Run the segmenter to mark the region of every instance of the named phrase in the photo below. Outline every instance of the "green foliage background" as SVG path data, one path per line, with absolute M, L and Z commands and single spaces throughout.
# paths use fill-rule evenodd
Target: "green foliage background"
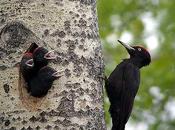
M 175 130 L 175 120 L 168 117 L 172 114 L 167 112 L 165 108 L 168 101 L 175 101 L 175 43 L 175 0 L 98 0 L 98 14 L 100 34 L 102 40 L 105 63 L 105 72 L 108 76 L 119 62 L 121 62 L 121 59 L 127 57 L 127 53 L 123 47 L 119 45 L 117 46 L 112 46 L 107 42 L 106 38 L 109 34 L 113 33 L 120 37 L 124 31 L 128 31 L 133 35 L 133 39 L 132 43 L 144 43 L 141 45 L 146 46 L 143 39 L 145 38 L 145 26 L 141 18 L 144 14 L 149 12 L 157 21 L 158 27 L 156 32 L 158 37 L 158 46 L 155 51 L 152 57 L 152 62 L 149 66 L 142 69 L 141 72 L 141 82 L 138 94 L 135 102 L 133 111 L 131 121 L 136 123 L 140 122 L 144 122 L 148 124 L 150 130 Z M 163 94 L 163 98 L 155 102 L 155 97 L 150 94 L 150 87 L 156 86 L 160 89 L 160 93 Z M 110 123 L 110 117 L 108 113 L 109 102 L 105 101 L 106 121 L 109 126 Z M 111 23 L 111 16 L 117 16 L 119 24 L 114 27 Z

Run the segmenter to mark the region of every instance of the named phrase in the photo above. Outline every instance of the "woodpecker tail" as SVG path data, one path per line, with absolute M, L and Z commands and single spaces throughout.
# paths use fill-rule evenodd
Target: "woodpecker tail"
M 117 120 L 117 117 L 113 118 L 115 117 L 112 118 L 112 123 L 113 125 L 111 130 L 125 130 L 125 123 L 121 122 L 122 121 Z
M 111 130 L 125 130 L 125 128 L 117 128 L 113 126 Z
M 111 104 L 109 110 L 112 120 L 112 129 L 110 130 L 125 130 L 125 125 L 126 123 L 125 122 L 122 118 L 121 111 L 120 111 L 118 106 L 120 105 L 118 104 Z

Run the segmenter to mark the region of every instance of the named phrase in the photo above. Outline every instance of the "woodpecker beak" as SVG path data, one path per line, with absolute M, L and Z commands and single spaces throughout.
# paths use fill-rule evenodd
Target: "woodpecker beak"
M 50 51 L 44 55 L 44 58 L 49 60 L 56 59 L 57 56 L 56 55 L 53 49 L 52 51 Z
M 63 72 L 64 71 L 57 71 L 55 72 L 51 75 L 55 78 L 59 78 L 63 76 L 63 74 L 59 74 Z
M 118 42 L 122 44 L 127 50 L 133 50 L 134 52 L 135 49 L 127 44 L 122 42 L 123 41 L 118 40 Z
M 122 42 L 123 41 L 118 40 L 118 42 L 124 46 L 128 52 L 130 56 L 134 55 L 135 51 L 135 49 L 127 44 Z
M 27 61 L 26 60 L 25 64 L 30 67 L 33 67 L 34 65 L 33 59 L 31 59 Z

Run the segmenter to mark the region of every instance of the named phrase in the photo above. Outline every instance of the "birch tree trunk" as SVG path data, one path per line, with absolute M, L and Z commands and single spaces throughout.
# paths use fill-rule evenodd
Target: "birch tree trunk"
M 106 130 L 104 119 L 102 88 L 102 79 L 98 78 L 103 74 L 103 63 L 101 51 L 101 45 L 99 39 L 96 8 L 96 0 L 1 0 L 0 3 L 0 129 L 3 130 L 66 130 Z M 20 84 L 19 70 L 18 65 L 21 59 L 23 52 L 34 42 L 45 47 L 49 50 L 54 49 L 57 55 L 57 59 L 48 65 L 59 71 L 64 71 L 64 75 L 60 79 L 56 80 L 46 96 L 42 98 L 35 98 L 31 96 L 26 91 Z

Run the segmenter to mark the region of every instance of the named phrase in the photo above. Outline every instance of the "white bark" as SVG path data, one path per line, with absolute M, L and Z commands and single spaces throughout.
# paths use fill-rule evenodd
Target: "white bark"
M 46 129 L 50 130 L 79 130 L 86 130 L 91 129 L 102 130 L 106 129 L 104 119 L 102 92 L 102 80 L 98 76 L 103 74 L 103 66 L 101 50 L 101 45 L 99 39 L 96 9 L 96 0 L 1 0 L 0 3 L 0 130 L 33 130 L 42 130 Z M 49 92 L 44 98 L 38 99 L 31 97 L 19 83 L 19 69 L 16 64 L 20 61 L 23 53 L 30 45 L 33 41 L 34 42 L 49 49 L 49 50 L 54 49 L 57 53 L 58 57 L 56 61 L 50 63 L 49 65 L 58 70 L 61 71 L 63 70 L 65 75 L 58 80 L 55 81 Z

